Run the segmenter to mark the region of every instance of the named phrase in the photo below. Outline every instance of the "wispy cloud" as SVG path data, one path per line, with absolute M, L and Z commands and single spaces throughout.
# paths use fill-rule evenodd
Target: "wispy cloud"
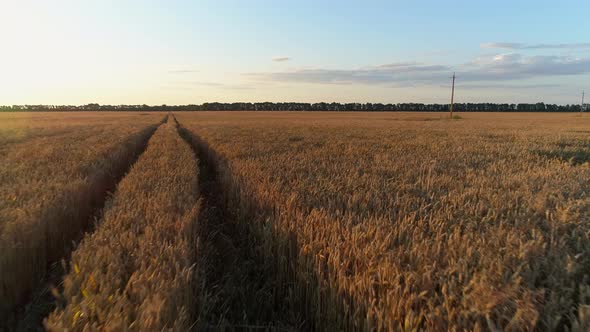
M 516 53 L 500 54 L 487 58 L 480 58 L 463 68 L 463 74 L 465 79 L 476 81 L 488 80 L 490 81 L 524 79 L 539 77 L 555 76 L 576 75 L 585 74 L 590 72 L 590 58 L 578 58 L 566 56 L 543 55 L 533 56 L 527 56 Z
M 393 63 L 354 69 L 330 69 L 326 68 L 304 69 L 290 71 L 243 74 L 248 78 L 260 81 L 304 83 L 333 84 L 387 84 L 399 86 L 420 85 L 434 85 L 445 84 L 448 80 L 451 72 L 456 71 L 462 82 L 486 82 L 520 80 L 532 78 L 583 74 L 590 73 L 590 58 L 576 58 L 565 56 L 528 56 L 515 53 L 479 57 L 468 63 L 454 66 L 435 64 L 428 64 L 408 62 L 402 63 Z
M 201 81 L 178 81 L 169 83 L 174 86 L 186 88 L 201 87 L 207 87 L 223 89 L 234 90 L 248 90 L 255 89 L 254 85 L 248 84 L 228 84 L 219 82 Z
M 515 43 L 507 42 L 491 42 L 489 43 L 483 43 L 479 46 L 484 49 L 505 49 L 516 50 L 539 49 L 590 49 L 590 43 L 572 43 L 544 44 L 546 43 L 536 44 Z
M 178 70 L 169 70 L 168 73 L 173 74 L 185 74 L 196 73 L 200 72 L 198 70 L 186 69 L 180 69 Z
M 469 83 L 467 84 L 456 84 L 456 87 L 460 88 L 464 90 L 473 89 L 509 89 L 511 90 L 516 89 L 520 90 L 527 89 L 550 88 L 557 88 L 562 85 L 556 84 L 517 84 L 495 83 L 484 84 L 480 83 Z M 446 85 L 441 85 L 441 87 L 450 88 L 450 84 Z
M 216 82 L 195 81 L 190 81 L 192 82 L 181 82 L 181 84 L 192 85 L 202 86 L 215 87 L 221 87 L 225 86 L 225 84 Z
M 412 63 L 392 63 L 371 67 L 355 69 L 303 69 L 286 72 L 258 73 L 250 73 L 245 75 L 252 79 L 289 82 L 319 83 L 328 84 L 351 84 L 355 83 L 374 84 L 378 84 L 408 81 L 429 81 L 438 76 L 442 77 L 448 74 L 449 67 L 440 65 L 428 66 Z
M 276 56 L 278 57 L 274 57 L 273 56 L 272 61 L 277 62 L 283 62 L 290 61 L 291 59 L 290 57 L 282 56 Z

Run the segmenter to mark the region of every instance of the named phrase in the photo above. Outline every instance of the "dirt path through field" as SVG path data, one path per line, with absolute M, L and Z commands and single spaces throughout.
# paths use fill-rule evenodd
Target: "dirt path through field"
M 43 319 L 49 315 L 56 305 L 56 299 L 52 292 L 52 288 L 60 289 L 63 278 L 69 268 L 67 263 L 74 246 L 65 249 L 65 254 L 60 261 L 54 262 L 50 265 L 45 277 L 38 288 L 33 292 L 32 299 L 29 303 L 16 309 L 14 321 L 6 323 L 6 330 L 27 331 L 44 331 L 42 325 Z M 168 115 L 157 125 L 152 128 L 146 128 L 147 131 L 138 145 L 135 151 L 127 158 L 123 158 L 124 164 L 114 168 L 118 171 L 110 176 L 110 180 L 101 182 L 96 195 L 91 195 L 96 200 L 92 202 L 94 207 L 92 214 L 83 216 L 87 225 L 84 233 L 81 233 L 79 238 L 71 240 L 78 243 L 93 229 L 97 220 L 100 220 L 104 206 L 113 191 L 114 192 L 118 184 L 124 177 L 145 150 L 151 137 L 156 131 L 158 127 L 167 122 Z M 0 331 L 2 331 L 2 326 L 0 323 Z
M 236 216 L 226 208 L 228 193 L 224 192 L 217 166 L 205 142 L 180 125 L 179 130 L 182 137 L 192 146 L 199 161 L 199 168 L 202 205 L 199 220 L 202 232 L 201 236 L 206 265 L 206 272 L 202 307 L 199 316 L 199 325 L 202 330 L 217 330 L 222 327 L 232 330 L 266 330 L 293 331 L 299 325 L 285 306 L 277 306 L 274 298 L 272 281 L 266 278 L 265 266 L 257 250 L 256 241 L 248 229 L 236 221 Z

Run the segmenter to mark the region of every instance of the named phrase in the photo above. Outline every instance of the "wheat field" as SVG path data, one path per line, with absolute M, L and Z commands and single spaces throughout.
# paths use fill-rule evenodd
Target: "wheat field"
M 452 120 L 439 113 L 237 112 L 179 112 L 175 114 L 106 113 L 37 114 L 0 113 L 0 165 L 0 237 L 4 250 L 0 254 L 3 315 L 10 318 L 40 285 L 53 291 L 53 312 L 39 318 L 39 325 L 50 330 L 179 330 L 514 331 L 586 330 L 590 328 L 590 120 L 588 114 L 464 113 Z M 50 285 L 43 279 L 50 265 L 64 259 L 66 272 Z
M 244 222 L 255 229 L 277 282 L 277 297 L 294 294 L 294 305 L 313 327 L 320 329 L 365 330 L 552 330 L 577 327 L 588 319 L 590 258 L 589 193 L 590 160 L 589 119 L 586 115 L 520 114 L 463 114 L 461 120 L 450 121 L 437 114 L 308 114 L 302 113 L 272 114 L 248 113 L 232 114 L 200 113 L 178 115 L 179 121 L 206 142 L 224 176 L 224 189 L 232 194 L 231 209 L 246 211 Z
M 106 191 L 112 190 L 118 177 L 122 176 L 127 166 L 136 156 L 138 148 L 144 144 L 164 115 L 140 116 L 136 113 L 105 115 L 90 114 L 36 113 L 2 114 L 0 146 L 0 245 L 2 251 L 0 258 L 0 320 L 8 319 L 8 312 L 16 305 L 27 301 L 36 286 L 45 274 L 50 264 L 62 258 L 71 245 L 90 224 L 89 218 L 104 199 Z
M 65 279 L 63 297 L 67 305 L 50 316 L 47 326 L 50 330 L 61 331 L 69 329 L 82 330 L 87 327 L 114 330 L 125 330 L 132 326 L 138 331 L 172 329 L 180 331 L 187 330 L 191 323 L 191 314 L 195 298 L 190 291 L 194 286 L 195 280 L 193 257 L 199 255 L 196 245 L 196 233 L 198 210 L 198 183 L 197 162 L 191 148 L 177 133 L 175 120 L 171 117 L 161 126 L 150 140 L 146 150 L 117 188 L 117 193 L 106 205 L 103 217 L 96 232 L 85 238 L 73 254 L 71 259 L 72 269 Z

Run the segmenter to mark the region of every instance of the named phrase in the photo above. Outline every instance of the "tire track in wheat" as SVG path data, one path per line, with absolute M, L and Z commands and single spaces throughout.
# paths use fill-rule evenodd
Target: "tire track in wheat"
M 200 224 L 200 237 L 203 242 L 202 254 L 205 268 L 201 310 L 199 314 L 198 330 L 212 331 L 223 330 L 252 330 L 292 331 L 301 329 L 305 320 L 292 311 L 287 299 L 277 297 L 275 279 L 268 278 L 269 268 L 264 261 L 261 244 L 248 226 L 243 222 L 244 216 L 236 215 L 240 212 L 227 208 L 230 193 L 226 191 L 215 155 L 202 140 L 181 125 L 179 131 L 181 135 L 192 147 L 199 159 L 200 189 L 203 204 L 199 218 Z
M 0 270 L 0 280 L 5 292 L 10 288 L 13 294 L 6 297 L 8 301 L 0 311 L 0 316 L 4 315 L 0 328 L 13 329 L 25 331 L 41 329 L 41 322 L 55 307 L 55 298 L 52 294 L 52 289 L 60 287 L 61 280 L 67 269 L 65 261 L 69 260 L 69 256 L 73 247 L 72 242 L 80 241 L 100 217 L 104 206 L 110 194 L 140 156 L 145 150 L 150 139 L 160 125 L 166 122 L 167 116 L 159 124 L 150 126 L 130 136 L 123 142 L 107 153 L 99 165 L 94 165 L 96 172 L 89 171 L 89 177 L 86 186 L 80 188 L 79 192 L 64 193 L 40 215 L 44 231 L 42 243 L 33 243 L 33 245 L 42 245 L 35 251 L 33 247 L 28 251 L 18 247 L 11 248 L 2 254 L 3 258 Z M 34 261 L 43 261 L 43 264 L 34 265 Z M 9 259 L 11 256 L 19 259 Z

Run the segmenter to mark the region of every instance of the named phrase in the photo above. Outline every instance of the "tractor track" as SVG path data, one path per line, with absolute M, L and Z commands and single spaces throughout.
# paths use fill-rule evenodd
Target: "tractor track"
M 234 330 L 259 331 L 291 331 L 298 330 L 298 325 L 289 315 L 288 308 L 275 304 L 273 281 L 266 277 L 268 273 L 263 260 L 256 247 L 257 241 L 247 226 L 237 221 L 236 211 L 228 209 L 228 193 L 224 191 L 215 153 L 206 143 L 180 124 L 179 133 L 193 149 L 199 161 L 199 181 L 202 203 L 199 219 L 201 232 L 200 236 L 203 247 L 205 278 L 204 285 L 201 290 L 202 306 L 199 310 L 197 329 L 203 331 Z
M 165 123 L 170 115 L 168 115 L 157 124 L 148 127 L 131 136 L 119 145 L 116 149 L 126 145 L 133 145 L 133 150 L 124 156 L 112 169 L 108 176 L 100 178 L 94 185 L 92 192 L 88 196 L 91 208 L 88 213 L 81 215 L 83 227 L 74 239 L 70 239 L 73 244 L 64 248 L 60 259 L 54 260 L 48 263 L 48 269 L 45 275 L 32 292 L 28 303 L 16 307 L 12 313 L 12 317 L 0 325 L 0 331 L 44 331 L 43 321 L 56 307 L 56 297 L 54 293 L 62 288 L 63 277 L 67 274 L 69 268 L 68 264 L 70 256 L 75 247 L 75 243 L 79 243 L 84 237 L 95 229 L 97 222 L 101 219 L 104 206 L 121 181 L 126 175 L 146 149 L 149 141 L 158 128 Z

